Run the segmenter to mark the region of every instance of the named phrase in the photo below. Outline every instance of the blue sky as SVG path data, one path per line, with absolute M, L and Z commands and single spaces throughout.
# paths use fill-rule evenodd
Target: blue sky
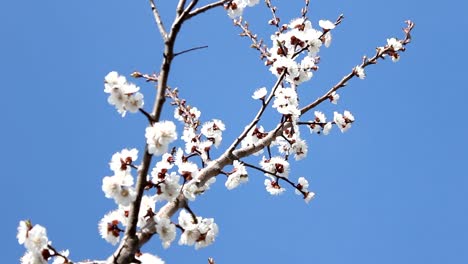
M 349 132 L 342 134 L 336 129 L 327 137 L 305 136 L 310 148 L 307 160 L 292 165 L 291 177 L 306 176 L 312 189 L 318 195 L 308 206 L 290 189 L 281 197 L 273 197 L 264 191 L 262 174 L 250 171 L 250 183 L 232 191 L 225 190 L 223 180 L 219 180 L 210 191 L 192 204 L 194 211 L 203 217 L 214 217 L 221 230 L 215 245 L 198 251 L 175 244 L 163 251 L 157 238 L 143 249 L 159 255 L 169 263 L 205 263 L 210 255 L 220 263 L 382 263 L 468 263 L 468 183 L 466 165 L 468 161 L 468 123 L 463 119 L 466 112 L 466 48 L 468 23 L 463 17 L 468 4 L 461 1 L 430 2 L 361 0 L 357 1 L 311 1 L 310 19 L 316 24 L 319 19 L 334 19 L 342 12 L 346 19 L 334 32 L 334 41 L 329 49 L 322 49 L 320 69 L 309 83 L 301 87 L 304 102 L 315 99 L 358 64 L 363 55 L 372 55 L 376 46 L 385 45 L 387 37 L 402 37 L 403 20 L 412 19 L 416 24 L 412 42 L 397 64 L 387 60 L 367 69 L 367 79 L 353 80 L 341 93 L 342 99 L 338 105 L 323 104 L 318 109 L 329 114 L 349 108 L 357 120 Z M 103 259 L 115 249 L 99 237 L 96 223 L 107 212 L 115 208 L 114 202 L 105 198 L 101 190 L 102 177 L 112 174 L 107 165 L 113 153 L 127 147 L 143 148 L 146 122 L 142 115 L 130 115 L 122 119 L 107 102 L 103 89 L 103 77 L 112 70 L 128 75 L 135 70 L 149 73 L 159 70 L 162 45 L 147 1 L 27 1 L 3 1 L 0 10 L 0 68 L 3 81 L 2 125 L 0 141 L 3 165 L 2 222 L 4 233 L 1 237 L 4 263 L 17 263 L 24 250 L 15 239 L 18 220 L 27 219 L 47 227 L 49 237 L 58 249 L 70 248 L 72 260 Z M 273 85 L 275 79 L 263 65 L 247 39 L 242 39 L 223 10 L 219 9 L 196 18 L 184 27 L 176 46 L 176 51 L 207 44 L 210 48 L 186 54 L 176 58 L 169 84 L 180 89 L 182 97 L 202 110 L 202 120 L 217 118 L 225 121 L 227 128 L 221 148 L 228 146 L 259 107 L 249 96 L 257 87 Z M 269 12 L 261 5 L 245 13 L 253 31 L 268 40 L 271 28 L 265 24 Z M 302 1 L 284 1 L 279 6 L 279 15 L 284 23 L 299 14 Z M 151 85 L 139 82 L 148 108 L 155 91 Z M 164 19 L 172 19 L 173 1 L 164 1 L 160 8 Z M 163 114 L 165 119 L 171 118 L 172 108 L 167 106 Z

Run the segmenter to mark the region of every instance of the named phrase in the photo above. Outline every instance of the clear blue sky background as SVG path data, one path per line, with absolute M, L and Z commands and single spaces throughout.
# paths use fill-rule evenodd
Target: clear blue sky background
M 312 81 L 302 87 L 303 103 L 312 100 L 321 94 L 359 63 L 363 55 L 372 55 L 376 46 L 385 45 L 387 37 L 402 37 L 403 20 L 415 20 L 414 40 L 397 65 L 388 60 L 368 69 L 366 81 L 354 80 L 341 93 L 342 99 L 337 107 L 327 103 L 318 108 L 329 114 L 347 109 L 354 113 L 356 122 L 348 133 L 342 134 L 335 129 L 329 137 L 305 136 L 310 145 L 309 159 L 293 165 L 291 177 L 306 176 L 317 196 L 308 206 L 290 189 L 280 197 L 271 197 L 263 188 L 263 175 L 251 171 L 249 184 L 230 192 L 224 188 L 224 180 L 217 182 L 212 190 L 192 204 L 194 211 L 205 217 L 214 217 L 219 225 L 220 234 L 215 244 L 202 250 L 179 246 L 175 243 L 167 250 L 162 250 L 158 237 L 144 249 L 157 254 L 170 263 L 205 263 L 210 255 L 223 264 L 243 263 L 394 264 L 468 263 L 468 140 L 466 68 L 466 49 L 468 21 L 464 19 L 468 4 L 463 1 L 316 1 L 312 0 L 310 16 L 315 25 L 319 19 L 334 19 L 342 12 L 347 19 L 334 32 L 334 41 L 329 49 L 323 49 L 321 68 Z M 142 115 L 130 115 L 123 120 L 107 102 L 103 89 L 103 78 L 110 71 L 115 70 L 127 75 L 134 71 L 151 72 L 159 70 L 162 44 L 147 1 L 102 0 L 98 1 L 3 1 L 0 5 L 0 68 L 2 97 L 0 138 L 2 169 L 1 211 L 3 263 L 17 263 L 24 250 L 15 239 L 18 221 L 28 218 L 47 227 L 49 237 L 58 249 L 70 248 L 72 260 L 103 259 L 115 249 L 99 237 L 96 224 L 104 214 L 115 207 L 114 202 L 105 198 L 101 190 L 101 178 L 111 173 L 107 165 L 113 153 L 125 147 L 143 148 L 146 122 Z M 249 40 L 237 37 L 238 31 L 220 8 L 195 19 L 184 27 L 176 49 L 181 50 L 204 44 L 210 48 L 177 57 L 169 83 L 180 88 L 182 96 L 202 110 L 204 120 L 220 117 L 228 126 L 221 149 L 234 139 L 259 105 L 249 97 L 255 88 L 274 84 L 274 78 L 258 59 L 258 54 L 249 48 Z M 261 4 L 245 14 L 253 30 L 268 40 L 267 11 Z M 279 15 L 285 23 L 298 14 L 302 1 L 283 1 L 279 6 Z M 166 20 L 172 18 L 174 1 L 162 1 L 161 12 Z M 147 107 L 151 105 L 154 91 L 151 85 L 139 83 L 145 93 Z M 164 116 L 168 119 L 173 110 L 166 106 Z

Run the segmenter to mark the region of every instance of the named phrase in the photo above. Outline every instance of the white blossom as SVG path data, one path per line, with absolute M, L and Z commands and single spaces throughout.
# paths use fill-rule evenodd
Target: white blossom
M 331 44 L 332 39 L 332 35 L 330 31 L 329 31 L 325 33 L 324 36 L 324 43 L 325 47 L 327 47 L 328 48 Z
M 326 30 L 330 30 L 335 28 L 335 24 L 329 20 L 319 20 L 319 25 L 322 29 Z
M 34 253 L 41 253 L 43 249 L 47 248 L 48 242 L 49 242 L 47 236 L 46 230 L 43 226 L 35 224 L 27 233 L 27 236 L 24 242 L 26 249 Z
M 52 264 L 66 264 L 70 262 L 65 263 L 66 259 L 64 259 L 64 258 L 60 256 L 56 256 L 53 261 Z M 63 256 L 67 258 L 68 258 L 69 254 L 69 250 L 65 250 L 58 252 Z
M 248 147 L 251 146 L 256 145 L 258 141 L 265 137 L 267 133 L 264 132 L 264 128 L 261 126 L 259 127 L 255 127 L 251 128 L 246 137 L 242 140 L 241 144 L 242 148 Z M 256 156 L 263 153 L 263 149 L 260 149 L 260 150 L 252 154 Z
M 124 206 L 128 205 L 135 200 L 136 196 L 136 192 L 132 186 L 133 182 L 133 177 L 128 173 L 121 175 L 107 176 L 103 178 L 102 189 L 105 194 L 106 198 L 112 198 L 116 203 Z
M 127 110 L 134 113 L 138 111 L 138 109 L 142 107 L 144 103 L 143 100 L 143 94 L 138 92 L 140 88 L 134 84 L 128 82 L 124 76 L 120 76 L 117 72 L 113 71 L 108 74 L 105 78 L 105 87 L 104 92 L 109 94 L 108 103 L 115 106 L 118 112 L 123 116 L 125 116 Z
M 357 65 L 354 69 L 354 73 L 361 79 L 363 79 L 367 76 L 366 75 L 364 71 L 364 67 L 363 69 L 362 67 L 358 65 L 358 67 Z
M 402 49 L 403 49 L 403 45 L 402 45 L 401 41 L 400 41 L 395 38 L 389 38 L 391 39 L 387 39 L 387 45 L 393 48 L 394 51 L 398 51 Z
M 127 82 L 125 76 L 120 76 L 116 71 L 112 71 L 105 76 L 105 82 L 104 86 L 105 86 L 104 92 L 107 93 L 112 93 L 114 89 L 121 89 L 118 87 L 123 87 L 126 83 Z
M 198 188 L 195 183 L 189 183 L 184 185 L 183 192 L 184 195 L 188 200 L 193 201 L 195 200 L 197 194 Z
M 331 96 L 329 96 L 331 103 L 336 105 L 340 97 L 340 95 L 334 91 L 329 95 Z
M 242 16 L 243 12 L 243 10 L 247 7 L 253 7 L 253 6 L 258 4 L 259 2 L 259 0 L 234 0 L 233 2 L 228 5 L 227 9 L 229 17 L 233 19 L 237 17 Z
M 142 93 L 138 92 L 128 98 L 128 99 L 125 103 L 125 108 L 126 110 L 132 112 L 130 113 L 135 113 L 139 111 L 139 109 L 143 107 L 144 103 L 143 99 L 144 97 Z
M 237 187 L 242 183 L 246 183 L 248 181 L 248 177 L 247 172 L 245 167 L 242 163 L 237 160 L 236 159 L 233 163 L 234 171 L 230 174 L 229 174 L 228 178 L 225 183 L 226 189 L 231 190 Z
M 17 230 L 17 238 L 18 242 L 20 245 L 24 244 L 28 236 L 28 232 L 31 228 L 32 230 L 32 225 L 30 221 L 28 220 L 22 220 L 24 221 L 20 221 Z
M 148 153 L 156 155 L 161 155 L 167 152 L 168 148 L 168 145 L 177 139 L 177 135 L 176 128 L 175 124 L 171 121 L 162 121 L 155 123 L 151 126 L 146 128 L 146 134 L 145 132 L 146 141 L 148 145 Z
M 102 238 L 113 245 L 115 245 L 119 242 L 120 238 L 120 233 L 122 230 L 118 227 L 119 221 L 120 223 L 121 216 L 117 210 L 110 212 L 103 217 L 100 221 L 98 225 L 99 232 Z
M 341 132 L 346 132 L 351 126 L 351 125 L 354 121 L 354 117 L 350 112 L 346 110 L 343 115 L 337 112 L 334 112 L 334 121 L 336 125 L 340 128 Z
M 217 236 L 219 231 L 218 228 L 217 224 L 215 223 L 213 218 L 205 218 L 200 221 L 197 227 L 203 239 L 198 239 L 195 244 L 195 249 L 199 249 L 207 246 L 211 244 L 215 241 L 215 237 Z
M 201 132 L 205 137 L 212 141 L 215 146 L 218 147 L 222 140 L 222 131 L 226 130 L 223 121 L 216 119 L 211 120 L 213 121 L 207 122 L 202 125 Z
M 327 122 L 324 127 L 323 130 L 323 135 L 328 135 L 330 131 L 332 128 L 333 127 L 331 122 Z
M 298 184 L 296 186 L 298 189 L 294 190 L 297 195 L 302 195 L 302 193 L 300 192 L 303 191 L 304 192 L 308 192 L 309 183 L 308 182 L 304 177 L 300 177 L 298 180 Z M 297 190 L 299 189 L 301 190 L 302 191 Z
M 289 172 L 289 162 L 287 161 L 283 158 L 278 156 L 275 156 L 270 159 L 266 159 L 264 156 L 260 164 L 262 168 L 262 169 L 270 173 L 271 174 L 265 174 L 266 176 L 271 177 L 272 177 L 272 173 L 273 174 L 277 176 L 286 177 L 287 179 Z
M 138 155 L 138 150 L 134 148 L 129 150 L 129 149 L 124 148 L 126 149 L 123 149 L 119 152 L 114 153 L 109 164 L 110 165 L 110 169 L 116 173 L 116 174 L 123 171 L 129 172 L 131 169 L 130 165 L 137 159 Z
M 277 182 L 270 179 L 265 179 L 264 183 L 267 191 L 272 195 L 278 195 L 282 194 L 285 190 L 284 188 L 280 187 L 278 183 Z
M 160 200 L 164 200 L 171 201 L 175 199 L 180 192 L 181 185 L 179 184 L 180 178 L 181 177 L 174 172 L 169 173 L 171 174 L 166 175 L 163 182 L 159 185 L 160 187 L 160 193 L 158 193 L 157 199 Z
M 45 264 L 49 263 L 45 260 L 40 252 L 36 252 L 26 251 L 26 253 L 21 257 L 20 262 L 22 264 Z
M 306 203 L 308 203 L 315 197 L 315 193 L 314 192 L 310 192 L 310 190 L 306 195 L 304 199 Z
M 297 117 L 300 115 L 300 111 L 298 108 L 298 98 L 295 89 L 291 88 L 286 88 L 278 87 L 278 88 L 275 93 L 275 99 L 273 103 L 272 107 L 277 109 L 278 112 L 284 115 L 290 115 L 293 117 Z
M 262 87 L 258 89 L 253 93 L 252 98 L 257 100 L 259 99 L 263 99 L 267 95 L 267 91 L 266 87 Z
M 156 196 L 143 195 L 141 202 L 139 211 L 138 218 L 137 226 L 141 228 L 141 227 L 145 226 L 145 225 L 150 218 L 151 217 L 152 217 L 151 213 L 155 213 L 155 210 Z M 130 210 L 129 206 L 128 208 L 128 212 Z
M 176 107 L 174 111 L 174 118 L 182 122 L 183 122 L 187 121 L 185 119 L 187 114 L 180 109 L 182 108 Z M 188 111 L 189 118 L 197 120 L 200 117 L 201 113 L 198 109 L 197 107 L 191 107 Z
M 176 227 L 172 222 L 171 224 L 171 220 L 167 218 L 163 218 L 156 216 L 155 219 L 156 225 L 156 229 L 159 236 L 162 241 L 162 244 L 164 248 L 168 248 L 172 242 L 173 241 L 175 240 L 176 234 Z
M 308 152 L 308 146 L 305 140 L 299 139 L 297 139 L 291 146 L 291 152 L 294 153 L 294 157 L 296 161 L 300 160 L 306 157 Z
M 131 263 L 146 264 L 164 264 L 165 262 L 157 256 L 148 253 L 144 253 L 140 255 L 136 253 L 135 258 L 140 262 L 133 262 Z
M 178 220 L 179 224 L 184 230 L 179 240 L 179 245 L 187 245 L 189 246 L 194 245 L 201 235 L 198 229 L 198 224 L 201 220 L 201 217 L 197 217 L 196 220 L 196 224 L 192 216 L 192 215 L 185 210 L 181 210 L 179 214 Z

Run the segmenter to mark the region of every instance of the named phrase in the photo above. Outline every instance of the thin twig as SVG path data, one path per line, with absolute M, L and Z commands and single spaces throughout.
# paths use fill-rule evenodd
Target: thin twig
M 184 207 L 184 209 L 186 209 L 190 214 L 193 220 L 194 225 L 195 224 L 198 224 L 198 220 L 196 215 L 191 209 L 188 204 L 187 202 Z
M 305 195 L 305 192 L 303 190 L 299 189 L 297 185 L 286 177 L 277 175 L 278 174 L 272 173 L 254 165 L 247 163 L 243 162 L 243 164 L 247 167 L 249 167 L 260 171 L 266 174 L 267 174 L 271 175 L 288 183 L 289 184 L 304 195 Z
M 208 48 L 208 47 L 206 44 L 205 46 L 193 47 L 195 48 L 188 49 L 180 52 L 174 53 L 174 57 L 178 56 L 179 55 L 192 51 L 201 49 Z

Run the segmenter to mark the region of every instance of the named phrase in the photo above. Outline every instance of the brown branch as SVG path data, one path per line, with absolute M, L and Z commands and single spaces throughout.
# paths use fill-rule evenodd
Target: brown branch
M 233 163 L 234 160 L 239 160 L 252 154 L 270 145 L 276 138 L 276 137 L 281 135 L 284 129 L 287 129 L 287 124 L 282 123 L 277 125 L 277 127 L 271 131 L 262 139 L 254 145 L 234 150 L 232 152 L 226 151 L 218 158 L 210 163 L 205 168 L 201 169 L 196 179 L 191 180 L 196 182 L 198 186 L 202 186 L 210 179 L 221 173 L 223 168 L 228 165 Z M 158 216 L 171 218 L 180 208 L 179 204 L 183 204 L 187 200 L 182 193 L 177 198 L 163 206 L 158 213 Z M 406 38 L 402 42 L 404 45 L 410 41 L 410 32 L 414 24 L 407 22 L 408 26 L 405 30 Z M 302 109 L 301 113 L 305 113 L 316 105 L 306 109 Z M 332 92 L 327 92 L 327 96 Z M 324 97 L 323 101 L 328 97 Z
M 152 10 L 155 21 L 162 37 L 164 41 L 167 39 L 167 33 L 165 29 L 161 18 L 158 10 L 154 2 L 154 0 L 148 0 L 150 1 L 150 5 Z
M 185 4 L 186 4 L 186 0 L 180 0 L 177 6 L 176 11 L 177 16 L 181 16 L 184 10 Z
M 245 127 L 244 131 L 243 132 L 231 145 L 228 149 L 227 152 L 232 152 L 241 142 L 248 134 L 249 131 L 259 122 L 261 117 L 269 104 L 273 98 L 275 93 L 277 89 L 283 81 L 286 75 L 286 71 L 282 71 L 284 72 L 279 76 L 268 97 L 263 103 L 256 115 L 249 125 Z
M 192 17 L 207 11 L 216 7 L 224 5 L 224 4 L 233 1 L 231 0 L 219 0 L 219 1 L 212 3 L 206 5 L 202 7 L 200 7 L 192 11 L 188 14 L 187 19 L 193 18 Z
M 151 163 L 152 155 L 148 153 L 148 147 L 146 144 L 143 158 L 137 178 L 136 189 L 137 195 L 135 201 L 131 204 L 127 226 L 124 237 L 113 255 L 113 263 L 122 264 L 131 262 L 138 251 L 152 236 L 155 232 L 154 228 L 150 229 L 145 228 L 137 233 L 137 227 L 138 217 L 141 201 L 146 184 L 146 179 L 149 169 Z M 197 4 L 199 0 L 192 0 L 184 10 L 186 0 L 180 0 L 176 11 L 177 15 L 171 27 L 170 31 L 164 41 L 165 46 L 164 49 L 163 57 L 157 82 L 157 93 L 153 109 L 153 111 L 149 114 L 154 122 L 159 122 L 165 100 L 165 97 L 168 79 L 174 54 L 174 47 L 176 39 L 184 22 L 190 18 L 189 14 Z M 178 208 L 187 202 L 183 199 L 176 199 L 169 203 L 173 208 Z M 175 213 L 174 210 L 171 215 Z
M 354 69 L 346 75 L 336 84 L 327 92 L 322 96 L 318 98 L 313 102 L 309 104 L 301 109 L 301 115 L 316 107 L 318 105 L 329 98 L 332 93 L 346 86 L 348 81 L 357 75 Z M 370 65 L 377 63 L 378 59 L 384 59 L 384 56 L 397 51 L 394 51 L 392 47 L 387 45 L 388 46 L 377 48 L 375 54 L 372 58 L 368 59 L 364 56 L 363 62 L 358 66 L 365 68 Z M 407 22 L 407 27 L 402 30 L 405 32 L 405 39 L 400 41 L 403 46 L 407 45 L 411 40 L 411 34 L 410 36 L 411 31 L 414 27 L 414 23 L 408 20 Z

